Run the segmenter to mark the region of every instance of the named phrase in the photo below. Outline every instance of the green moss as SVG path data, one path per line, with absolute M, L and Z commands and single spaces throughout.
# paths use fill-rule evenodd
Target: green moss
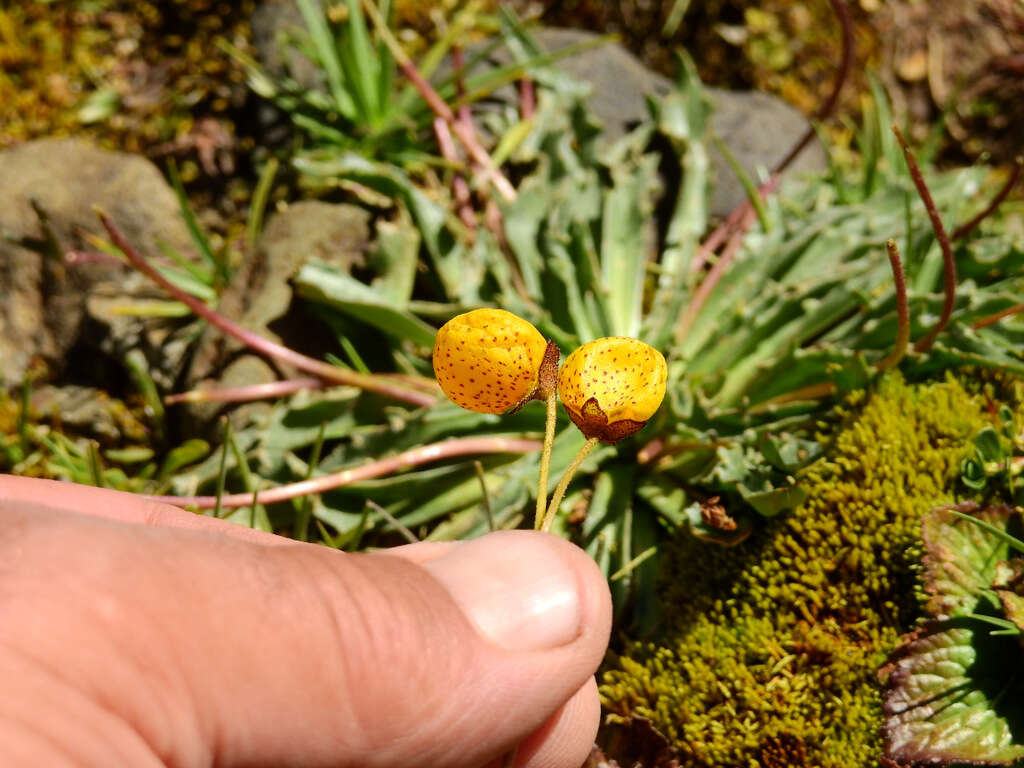
M 809 467 L 802 478 L 811 493 L 804 505 L 732 549 L 712 548 L 686 537 L 668 551 L 660 596 L 670 616 L 666 644 L 631 644 L 605 675 L 601 694 L 612 720 L 646 717 L 678 748 L 684 766 L 876 766 L 879 753 L 880 693 L 874 672 L 917 614 L 913 585 L 921 516 L 933 505 L 949 500 L 961 459 L 967 455 L 973 434 L 988 421 L 985 398 L 952 381 L 913 387 L 892 376 L 869 398 L 862 394 L 848 400 L 845 419 L 826 458 Z

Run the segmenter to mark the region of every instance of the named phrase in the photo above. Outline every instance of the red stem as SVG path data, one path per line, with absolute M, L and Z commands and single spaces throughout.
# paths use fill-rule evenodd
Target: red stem
M 887 251 L 895 283 L 897 303 L 898 329 L 896 341 L 892 352 L 877 364 L 878 373 L 884 371 L 894 366 L 902 359 L 905 354 L 910 335 L 910 326 L 905 275 L 896 242 L 890 238 L 886 244 Z
M 751 225 L 756 215 L 752 205 L 744 211 L 745 216 L 723 250 L 718 260 L 711 268 L 695 292 L 692 300 L 687 306 L 676 332 L 676 339 L 682 339 L 686 335 L 706 301 L 724 274 L 742 244 L 747 230 Z
M 903 151 L 912 180 L 924 205 L 942 252 L 944 271 L 944 288 L 945 298 L 943 308 L 939 319 L 926 336 L 916 342 L 915 350 L 919 352 L 927 351 L 932 345 L 938 335 L 948 323 L 954 307 L 957 276 L 956 267 L 951 244 L 929 190 L 918 165 L 905 139 L 897 125 L 893 124 L 892 129 Z
M 976 330 L 994 324 L 1006 317 L 1023 312 L 1024 312 L 1024 302 L 1008 308 L 989 316 L 976 321 L 971 327 Z
M 303 390 L 321 388 L 326 384 L 321 378 L 299 378 L 245 386 L 193 390 L 169 395 L 164 398 L 165 404 L 170 405 L 185 402 L 248 402 L 257 400 L 275 398 L 290 395 Z
M 528 77 L 523 77 L 519 82 L 520 108 L 520 116 L 522 120 L 529 120 L 533 118 L 536 108 L 536 94 L 534 84 L 532 79 Z
M 476 230 L 476 221 L 472 206 L 471 194 L 468 183 L 461 173 L 456 172 L 452 180 L 452 192 L 459 218 L 470 233 Z M 442 157 L 454 165 L 458 165 L 460 160 L 447 123 L 439 117 L 433 120 L 433 128 Z
M 449 440 L 418 447 L 390 457 L 324 476 L 283 485 L 254 494 L 250 492 L 222 495 L 219 500 L 221 508 L 234 508 L 260 504 L 271 504 L 310 494 L 320 493 L 361 481 L 405 470 L 426 463 L 467 455 L 494 453 L 525 453 L 540 449 L 541 443 L 535 440 L 495 437 L 469 437 Z M 141 496 L 151 501 L 201 509 L 213 509 L 217 504 L 217 496 L 162 496 L 145 494 Z
M 474 132 L 458 120 L 448 105 L 422 75 L 407 56 L 396 61 L 404 74 L 435 114 L 450 125 L 453 133 L 463 145 L 470 157 L 481 166 L 487 177 L 503 197 L 508 201 L 516 200 L 515 189 L 504 175 L 494 166 L 490 156 L 477 140 Z
M 125 255 L 133 267 L 147 276 L 174 298 L 187 306 L 194 312 L 212 325 L 255 350 L 305 372 L 337 384 L 359 387 L 419 407 L 429 406 L 436 403 L 436 398 L 424 393 L 401 387 L 375 376 L 348 371 L 304 355 L 246 329 L 213 310 L 201 301 L 175 286 L 150 265 L 131 245 L 109 217 L 103 211 L 98 211 L 98 216 L 115 244 Z
M 975 229 L 983 220 L 996 211 L 1017 183 L 1024 168 L 1024 157 L 1017 157 L 1009 178 L 1002 188 L 993 198 L 987 207 L 967 222 L 959 226 L 950 237 L 953 242 L 958 240 Z

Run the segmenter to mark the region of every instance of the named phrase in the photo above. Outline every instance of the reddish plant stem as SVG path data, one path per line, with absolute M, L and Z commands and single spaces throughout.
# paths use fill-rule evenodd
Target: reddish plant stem
M 945 298 L 943 308 L 939 319 L 929 332 L 915 344 L 915 350 L 919 352 L 927 351 L 931 347 L 939 333 L 945 328 L 949 321 L 954 307 L 957 276 L 951 243 L 942 222 L 932 197 L 918 165 L 902 133 L 897 125 L 893 124 L 892 129 L 902 149 L 913 182 L 924 205 L 942 253 L 944 272 L 944 288 Z
M 475 232 L 477 224 L 473 209 L 470 188 L 464 176 L 456 170 L 452 180 L 452 193 L 458 217 L 470 233 Z M 443 119 L 438 117 L 433 122 L 433 128 L 442 157 L 454 165 L 458 165 L 460 160 L 447 123 Z
M 419 447 L 390 457 L 370 462 L 361 466 L 319 477 L 280 486 L 253 494 L 248 492 L 220 496 L 220 508 L 234 508 L 258 504 L 271 504 L 310 494 L 320 493 L 358 482 L 413 468 L 422 464 L 468 455 L 503 453 L 525 453 L 540 449 L 541 443 L 535 440 L 495 437 L 472 437 L 448 440 Z M 217 496 L 173 496 L 141 495 L 148 500 L 199 509 L 213 509 L 217 504 Z
M 1024 163 L 1024 157 L 1018 156 L 1015 161 L 1014 166 L 1006 183 L 993 198 L 987 207 L 971 219 L 958 227 L 949 238 L 955 242 L 972 231 L 986 218 L 996 211 L 1015 186 L 1020 178 Z
M 317 389 L 325 386 L 325 382 L 319 378 L 299 378 L 245 386 L 194 390 L 169 395 L 164 398 L 165 404 L 170 405 L 185 402 L 191 403 L 200 402 L 246 402 L 287 396 L 306 389 Z
M 476 139 L 475 133 L 458 120 L 450 107 L 423 76 L 390 31 L 372 0 L 363 0 L 363 6 L 378 34 L 389 50 L 405 76 L 416 89 L 432 111 L 450 125 L 453 133 L 463 145 L 471 159 L 480 165 L 488 179 L 506 200 L 511 201 L 516 200 L 516 191 L 510 182 L 494 165 L 489 154 Z
M 529 120 L 533 118 L 536 110 L 536 93 L 533 80 L 529 77 L 524 77 L 518 82 L 520 101 L 520 116 L 522 120 Z
M 687 306 L 677 328 L 676 339 L 682 339 L 690 329 L 703 306 L 731 263 L 756 215 L 754 208 L 750 206 L 744 212 L 744 216 L 724 248 L 717 261 L 711 268 L 695 292 L 692 300 Z
M 1005 318 L 1019 313 L 1024 312 L 1024 302 L 1010 307 L 994 314 L 976 321 L 971 327 L 976 330 L 991 325 Z
M 213 310 L 204 303 L 172 284 L 155 269 L 136 251 L 109 217 L 103 211 L 98 211 L 98 216 L 109 234 L 113 243 L 124 253 L 133 267 L 144 274 L 174 298 L 189 307 L 192 311 L 223 332 L 235 338 L 254 350 L 332 383 L 362 388 L 419 407 L 429 406 L 436 403 L 436 398 L 420 391 L 416 391 L 373 375 L 348 371 L 304 355 L 246 329 Z
M 905 275 L 896 242 L 891 238 L 886 241 L 886 247 L 895 283 L 897 304 L 898 328 L 897 337 L 893 350 L 882 360 L 877 364 L 876 369 L 880 373 L 896 365 L 904 357 L 909 342 L 910 332 L 910 326 Z
M 698 247 L 691 265 L 691 271 L 696 272 L 703 269 L 711 255 L 732 235 L 736 232 L 745 221 L 752 223 L 753 219 L 748 217 L 754 209 L 752 202 L 746 199 L 731 211 L 727 217 Z M 778 175 L 773 175 L 758 188 L 758 194 L 763 197 L 775 191 L 778 183 Z

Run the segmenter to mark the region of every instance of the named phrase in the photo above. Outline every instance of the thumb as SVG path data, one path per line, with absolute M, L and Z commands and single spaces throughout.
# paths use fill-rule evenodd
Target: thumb
M 537 729 L 582 688 L 596 701 L 592 686 L 586 686 L 605 653 L 610 626 L 610 603 L 606 583 L 593 561 L 576 547 L 551 535 L 515 530 L 447 546 L 406 547 L 390 555 L 347 556 L 312 547 L 274 549 L 276 580 L 304 599 L 286 611 L 266 647 L 252 647 L 254 667 L 288 669 L 287 708 L 281 711 L 279 686 L 226 680 L 217 687 L 237 692 L 226 731 L 234 731 L 242 763 L 257 758 L 266 763 L 341 764 L 357 766 L 478 766 L 509 750 Z M 575 705 L 570 711 L 586 714 L 593 721 L 555 729 L 560 741 L 577 740 L 575 751 L 563 743 L 553 750 L 531 743 L 530 765 L 543 765 L 545 753 L 556 752 L 566 768 L 578 767 L 590 749 L 597 723 L 595 707 Z M 264 605 L 258 611 L 262 623 L 273 606 Z M 293 745 L 301 744 L 306 753 L 298 760 Z M 253 734 L 265 734 L 265 744 L 253 740 Z
M 51 660 L 75 689 L 121 717 L 164 764 L 388 766 L 481 766 L 507 752 L 526 738 L 520 766 L 578 766 L 589 750 L 597 724 L 596 693 L 591 678 L 607 647 L 611 610 L 607 585 L 595 564 L 580 549 L 556 537 L 530 531 L 499 532 L 469 542 L 415 545 L 380 554 L 349 555 L 312 545 L 269 546 L 257 539 L 226 536 L 216 531 L 137 525 L 76 514 L 25 515 L 17 547 L 18 587 L 6 605 L 10 642 Z M 559 743 L 546 749 L 545 737 Z

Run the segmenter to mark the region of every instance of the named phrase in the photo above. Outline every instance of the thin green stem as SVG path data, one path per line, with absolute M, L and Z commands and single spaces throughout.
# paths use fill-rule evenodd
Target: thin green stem
M 589 438 L 580 449 L 566 470 L 555 490 L 540 530 L 546 532 L 550 531 L 554 519 L 568 486 L 579 467 L 598 442 L 598 438 Z
M 547 490 L 549 475 L 550 461 L 555 433 L 557 410 L 557 394 L 553 391 L 545 398 L 546 410 L 546 417 L 545 434 L 540 463 L 535 518 L 535 529 L 539 529 L 544 520 L 547 501 Z

